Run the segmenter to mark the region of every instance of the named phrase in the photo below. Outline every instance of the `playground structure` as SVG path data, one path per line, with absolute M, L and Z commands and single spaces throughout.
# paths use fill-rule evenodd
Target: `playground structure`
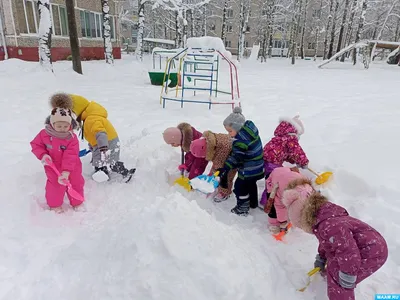
M 202 37 L 198 38 L 188 38 L 188 48 L 181 49 L 177 54 L 169 58 L 167 62 L 162 83 L 162 88 L 160 98 L 160 103 L 165 109 L 167 101 L 180 102 L 183 109 L 184 103 L 199 103 L 208 104 L 210 110 L 214 104 L 227 104 L 233 107 L 240 104 L 240 97 L 237 66 L 231 60 L 227 51 L 226 51 L 221 39 L 212 37 Z M 224 62 L 229 68 L 229 90 L 225 90 L 221 89 L 221 66 Z M 173 70 L 178 63 L 177 74 L 177 84 L 173 87 L 172 80 L 174 79 Z
M 165 74 L 164 70 L 169 58 L 173 57 L 183 49 L 165 49 L 155 47 L 152 52 L 152 68 L 148 72 L 150 79 L 152 85 L 163 86 L 164 74 Z M 169 87 L 174 87 L 178 84 L 177 71 L 176 65 L 180 61 L 174 58 L 171 62 L 171 72 L 168 78 L 170 80 Z
M 400 47 L 400 42 L 379 41 L 377 40 L 365 40 L 357 43 L 352 44 L 343 49 L 337 53 L 329 59 L 322 62 L 318 67 L 321 68 L 331 62 L 343 55 L 346 55 L 347 53 L 356 49 L 362 50 L 362 59 L 365 69 L 369 68 L 370 64 L 376 56 L 375 54 L 377 49 L 381 49 L 385 50 L 387 49 L 392 51 L 392 53 L 396 54 L 398 53 L 394 51 Z M 400 66 L 400 61 L 395 63 Z

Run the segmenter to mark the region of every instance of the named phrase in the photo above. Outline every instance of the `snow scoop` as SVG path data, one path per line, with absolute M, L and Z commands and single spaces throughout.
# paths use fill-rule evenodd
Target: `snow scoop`
M 313 269 L 306 274 L 308 275 L 307 284 L 302 288 L 298 289 L 298 291 L 303 292 L 305 291 L 310 284 L 311 282 L 312 276 L 316 274 L 316 273 L 320 271 L 320 269 L 321 268 L 317 267 Z
M 283 237 L 288 233 L 288 231 L 292 226 L 291 222 L 290 224 L 289 222 L 286 228 L 286 230 L 283 230 L 276 234 L 273 234 L 273 237 L 278 241 L 283 241 Z
M 89 152 L 90 154 L 91 150 L 83 149 L 79 151 L 79 157 L 81 157 L 86 156 Z
M 174 182 L 174 186 L 176 184 L 181 186 L 188 191 L 191 191 L 192 189 L 192 188 L 189 182 L 189 178 L 185 177 L 184 174 L 184 170 L 181 170 L 181 177 L 177 178 Z M 184 164 L 184 152 L 182 148 L 181 155 L 181 164 Z
M 65 180 L 65 183 L 67 187 L 67 191 L 70 196 L 76 200 L 82 202 L 84 201 L 84 197 L 78 193 L 78 192 L 73 189 L 71 183 L 68 181 L 70 180 Z M 48 158 L 46 160 L 46 164 L 51 168 L 53 169 L 57 176 L 59 176 L 61 175 L 59 171 L 53 162 Z
M 307 167 L 308 170 L 312 173 L 318 177 L 315 179 L 315 183 L 318 185 L 320 185 L 327 182 L 329 179 L 333 174 L 332 172 L 326 172 L 319 174 L 311 169 Z
M 205 175 L 200 175 L 196 177 L 189 181 L 189 183 L 195 191 L 196 190 L 207 195 L 213 193 L 218 187 L 219 186 L 219 182 L 217 178 L 219 174 L 219 170 L 212 175 L 211 176 Z

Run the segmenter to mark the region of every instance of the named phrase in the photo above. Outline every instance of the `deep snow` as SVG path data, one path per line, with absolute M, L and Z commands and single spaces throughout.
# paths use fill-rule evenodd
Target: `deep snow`
M 230 299 L 326 299 L 326 282 L 318 275 L 305 293 L 296 292 L 306 281 L 306 274 L 313 266 L 317 243 L 315 238 L 296 229 L 286 236 L 286 243 L 277 243 L 268 233 L 266 215 L 257 209 L 247 218 L 233 216 L 230 212 L 235 199 L 216 205 L 199 193 L 188 193 L 170 185 L 173 176 L 179 176 L 180 151 L 165 145 L 161 135 L 164 129 L 186 120 L 202 131 L 224 132 L 222 121 L 230 111 L 230 106 L 215 106 L 210 112 L 207 105 L 186 104 L 182 110 L 178 104 L 169 103 L 164 110 L 159 103 L 160 87 L 150 86 L 147 70 L 150 60 L 143 66 L 129 56 L 111 66 L 103 62 L 83 62 L 84 77 L 72 72 L 70 62 L 59 62 L 54 65 L 55 74 L 45 73 L 36 64 L 13 60 L 0 62 L 0 100 L 2 137 L 0 186 L 2 193 L 2 208 L 0 212 L 0 299 L 163 299 Z M 310 166 L 317 171 L 332 170 L 335 177 L 324 190 L 335 202 L 345 206 L 352 215 L 369 223 L 379 230 L 388 241 L 390 256 L 384 267 L 359 285 L 356 291 L 357 299 L 372 299 L 375 293 L 399 293 L 400 239 L 398 168 L 398 141 L 400 108 L 398 82 L 399 67 L 376 63 L 367 71 L 334 62 L 321 71 L 313 61 L 300 61 L 292 67 L 288 60 L 274 59 L 264 64 L 245 60 L 239 68 L 243 113 L 258 126 L 264 143 L 271 137 L 279 116 L 300 114 L 307 130 L 300 141 L 311 161 Z M 42 210 L 39 204 L 44 202 L 45 175 L 40 163 L 30 152 L 29 142 L 43 126 L 44 119 L 49 112 L 48 97 L 57 90 L 80 94 L 105 106 L 122 142 L 122 159 L 128 167 L 138 167 L 130 184 L 116 182 L 99 184 L 90 179 L 90 155 L 83 158 L 87 212 L 67 211 L 63 216 Z

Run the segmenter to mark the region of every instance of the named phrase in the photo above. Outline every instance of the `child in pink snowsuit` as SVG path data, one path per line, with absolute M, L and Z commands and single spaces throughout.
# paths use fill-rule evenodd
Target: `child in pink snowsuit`
M 309 161 L 305 153 L 299 143 L 300 136 L 304 133 L 304 127 L 298 115 L 293 118 L 283 117 L 279 118 L 279 123 L 274 132 L 274 137 L 265 145 L 263 150 L 264 154 L 263 155 L 265 167 L 265 178 L 267 179 L 273 170 L 278 167 L 282 167 L 285 161 L 303 168 L 307 167 Z M 260 203 L 264 207 L 268 197 L 266 189 L 262 196 Z
M 82 165 L 79 156 L 79 144 L 77 136 L 73 132 L 71 124 L 73 119 L 70 108 L 65 108 L 57 107 L 52 110 L 50 117 L 46 120 L 45 129 L 42 129 L 36 137 L 30 142 L 33 154 L 44 164 L 47 178 L 46 188 L 46 200 L 49 207 L 58 213 L 63 212 L 61 208 L 66 191 L 65 180 L 69 180 L 73 188 L 82 196 L 84 192 L 84 179 L 82 175 Z M 61 174 L 60 176 L 57 176 L 53 169 L 47 166 L 46 159 L 53 162 Z M 72 207 L 76 208 L 83 203 L 76 200 L 68 195 Z
M 283 202 L 288 208 L 288 215 L 293 225 L 300 228 L 306 232 L 315 235 L 319 242 L 318 253 L 313 267 L 319 267 L 323 273 L 327 273 L 327 293 L 330 300 L 355 300 L 354 290 L 359 283 L 382 267 L 388 256 L 388 248 L 385 240 L 379 232 L 367 224 L 355 218 L 351 217 L 345 209 L 331 202 L 321 194 L 313 189 L 309 180 L 297 179 L 289 184 L 283 196 Z
M 192 179 L 202 174 L 205 170 L 207 166 L 208 162 L 204 157 L 195 157 L 190 151 L 190 146 L 193 141 L 201 138 L 202 134 L 189 124 L 187 123 L 182 123 L 175 127 L 171 127 L 166 129 L 163 134 L 164 141 L 168 144 L 174 147 L 181 147 L 182 153 L 187 152 L 184 156 L 184 162 L 180 165 L 178 167 L 179 170 L 188 173 L 188 178 Z
M 270 175 L 266 181 L 266 187 L 267 191 L 270 195 L 264 208 L 264 212 L 269 214 L 273 206 L 275 208 L 276 216 L 275 218 L 268 216 L 269 227 L 270 231 L 274 234 L 286 229 L 288 224 L 288 214 L 286 206 L 282 202 L 282 197 L 285 190 L 288 184 L 295 179 L 304 178 L 300 173 L 293 171 L 288 167 L 278 167 L 273 170 Z

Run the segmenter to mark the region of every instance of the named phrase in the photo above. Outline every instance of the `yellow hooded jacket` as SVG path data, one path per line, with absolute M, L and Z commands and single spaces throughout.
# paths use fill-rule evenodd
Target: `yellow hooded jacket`
M 89 102 L 86 98 L 78 95 L 70 95 L 72 99 L 73 103 L 73 109 L 72 109 L 76 116 L 80 118 L 84 123 L 83 129 L 83 133 L 84 137 L 93 148 L 97 145 L 96 135 L 100 132 L 104 132 L 107 134 L 108 142 L 118 137 L 118 135 L 115 129 L 111 123 L 107 118 L 108 114 L 105 108 L 99 104 L 93 101 Z

